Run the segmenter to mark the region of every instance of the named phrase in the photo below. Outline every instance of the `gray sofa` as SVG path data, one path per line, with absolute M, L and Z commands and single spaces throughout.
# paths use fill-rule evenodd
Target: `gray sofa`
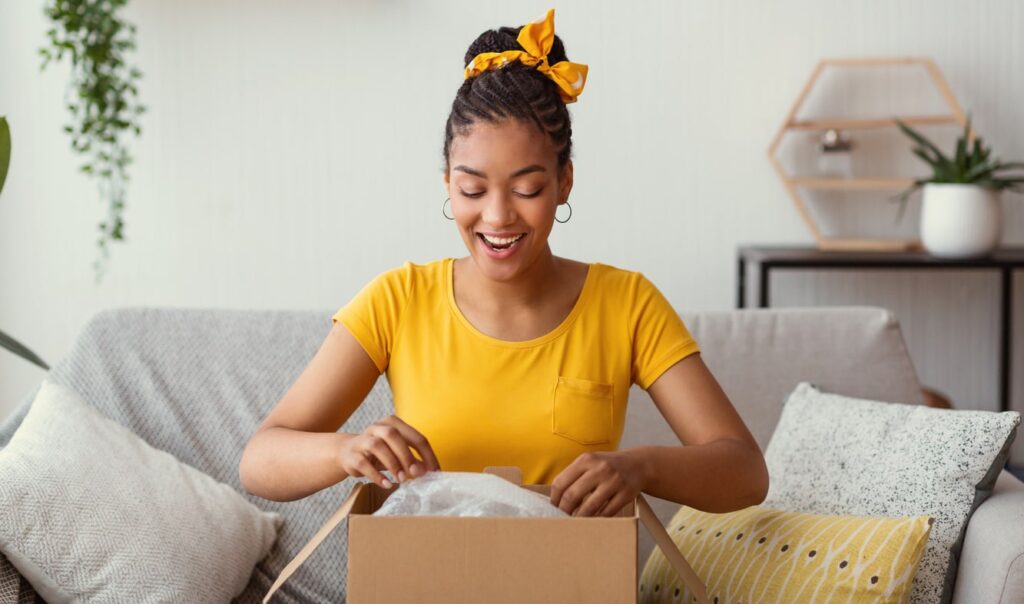
M 51 370 L 49 378 L 75 390 L 103 413 L 130 428 L 154 446 L 167 451 L 243 493 L 238 477 L 238 464 L 244 444 L 256 426 L 304 368 L 328 332 L 333 308 L 320 311 L 265 311 L 128 307 L 101 311 L 81 331 L 69 352 Z M 881 400 L 923 404 L 921 389 L 894 317 L 884 309 L 864 307 L 747 310 L 681 314 L 702 348 L 702 356 L 764 449 L 767 445 L 787 395 L 803 379 L 828 391 Z M 1024 602 L 1024 484 L 1003 470 L 991 497 L 980 506 L 968 525 L 953 602 L 969 604 Z M 301 501 L 280 503 L 245 495 L 258 506 L 284 514 L 286 523 L 273 552 L 257 566 L 247 589 L 236 602 L 258 602 L 279 572 L 337 506 L 354 484 L 352 478 Z M 346 569 L 345 526 L 338 529 L 282 588 L 274 602 L 343 602 Z M 645 392 L 633 386 L 622 448 L 644 444 L 679 444 Z M 383 377 L 342 430 L 355 432 L 393 410 L 387 381 Z M 0 603 L 40 601 L 25 581 L 0 555 Z M 36 394 L 34 390 L 0 427 L 0 448 L 9 441 Z M 656 513 L 666 523 L 678 506 L 652 498 Z M 643 532 L 637 564 L 642 567 L 652 543 Z

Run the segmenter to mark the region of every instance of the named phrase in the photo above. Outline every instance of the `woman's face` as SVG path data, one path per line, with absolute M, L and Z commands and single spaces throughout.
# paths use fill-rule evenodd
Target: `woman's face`
M 479 122 L 466 134 L 454 138 L 450 147 L 449 172 L 444 176 L 456 225 L 476 265 L 482 273 L 493 280 L 508 281 L 521 274 L 538 260 L 550 255 L 547 239 L 552 227 L 557 206 L 567 200 L 572 186 L 572 161 L 559 173 L 556 154 L 549 139 L 532 125 L 515 119 L 496 123 Z M 490 236 L 491 242 L 485 240 L 484 235 Z

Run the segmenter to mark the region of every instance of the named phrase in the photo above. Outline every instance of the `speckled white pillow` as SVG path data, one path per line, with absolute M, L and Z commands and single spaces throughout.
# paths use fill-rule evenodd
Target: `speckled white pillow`
M 971 514 L 990 494 L 997 476 L 1004 465 L 1020 419 L 1020 413 L 938 409 L 923 406 L 865 400 L 822 392 L 810 383 L 801 382 L 788 399 L 765 453 L 770 475 L 770 489 L 763 506 L 807 513 L 900 517 L 926 515 L 936 518 L 910 596 L 910 603 L 950 602 L 963 536 Z
M 28 413 L 8 445 L 0 451 L 0 550 L 47 602 L 226 602 L 244 590 L 258 561 L 268 554 L 283 520 L 280 514 L 262 511 L 231 488 L 161 450 L 154 448 L 123 426 L 103 416 L 70 389 L 45 379 Z

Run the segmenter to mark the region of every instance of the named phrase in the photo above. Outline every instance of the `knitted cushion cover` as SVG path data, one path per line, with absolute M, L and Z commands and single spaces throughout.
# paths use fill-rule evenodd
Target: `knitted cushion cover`
M 31 409 L 8 445 L 0 451 L 0 529 L 0 550 L 47 601 L 228 601 L 245 589 L 256 563 L 269 553 L 283 519 L 280 515 L 259 510 L 228 486 L 152 447 L 124 427 L 95 411 L 70 389 L 45 380 Z
M 1004 465 L 1021 418 L 1019 413 L 942 409 L 861 399 L 823 392 L 808 382 L 801 382 L 787 400 L 779 422 L 765 452 L 771 480 L 765 507 L 808 513 L 898 517 L 926 515 L 936 519 L 908 601 L 915 603 L 950 602 L 957 571 L 957 561 L 970 515 L 991 493 L 995 481 Z

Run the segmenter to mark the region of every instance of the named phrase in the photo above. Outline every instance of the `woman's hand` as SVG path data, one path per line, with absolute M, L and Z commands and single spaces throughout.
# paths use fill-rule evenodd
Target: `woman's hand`
M 624 451 L 588 452 L 580 455 L 554 479 L 551 486 L 550 499 L 551 503 L 565 512 L 574 516 L 613 516 L 643 491 L 645 478 L 641 459 Z
M 408 478 L 420 476 L 431 470 L 441 470 L 438 461 L 426 438 L 419 432 L 396 416 L 391 415 L 370 425 L 360 433 L 355 434 L 343 441 L 339 455 L 340 464 L 348 475 L 354 477 L 367 477 L 387 490 L 393 485 L 380 471 L 386 469 L 401 482 Z M 413 455 L 411 449 L 416 449 L 422 461 L 418 461 Z

